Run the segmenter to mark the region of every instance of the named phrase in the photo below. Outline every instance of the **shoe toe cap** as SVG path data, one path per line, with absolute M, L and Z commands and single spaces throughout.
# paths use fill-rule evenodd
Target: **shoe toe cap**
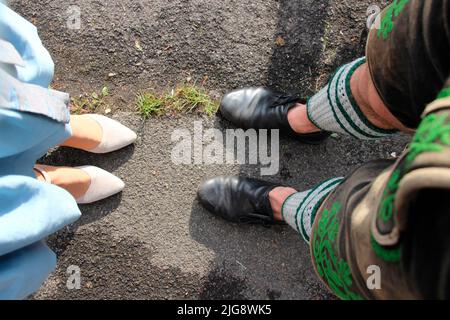
M 81 199 L 77 199 L 77 202 L 83 204 L 92 203 L 109 197 L 121 192 L 125 188 L 125 183 L 121 179 L 110 173 L 100 168 L 92 166 L 77 167 L 83 170 L 89 175 L 91 179 L 91 183 L 85 195 Z
M 109 185 L 109 190 L 105 192 L 106 194 L 111 195 L 121 192 L 125 188 L 125 184 L 121 179 L 114 175 L 106 171 L 104 171 L 103 175 L 99 177 L 98 178 L 100 184 L 105 187 Z
M 222 114 L 226 117 L 235 117 L 239 115 L 240 111 L 244 109 L 251 103 L 255 96 L 259 94 L 259 93 L 265 89 L 261 88 L 245 88 L 230 92 L 224 95 L 221 102 L 220 106 L 220 110 Z
M 206 209 L 210 211 L 214 211 L 217 207 L 220 199 L 220 188 L 222 177 L 218 177 L 209 180 L 205 182 L 199 187 L 198 192 L 198 198 L 200 202 Z
M 228 120 L 233 121 L 235 116 L 241 103 L 242 98 L 241 100 L 242 93 L 238 91 L 234 91 L 236 92 L 231 92 L 226 94 L 222 99 L 220 106 L 220 113 Z
M 89 116 L 95 119 L 99 123 L 102 128 L 103 134 L 102 142 L 98 147 L 90 151 L 96 153 L 106 153 L 118 150 L 133 143 L 137 140 L 137 135 L 134 131 L 122 124 L 117 121 L 101 115 L 96 115 L 94 114 Z

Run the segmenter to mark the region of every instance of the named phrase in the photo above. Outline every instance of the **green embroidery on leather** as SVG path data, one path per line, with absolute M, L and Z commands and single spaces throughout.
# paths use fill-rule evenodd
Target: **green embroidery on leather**
M 379 29 L 377 34 L 378 38 L 382 37 L 385 41 L 386 40 L 395 27 L 394 18 L 398 17 L 401 12 L 402 12 L 409 0 L 394 0 L 391 5 L 387 8 L 385 13 L 381 21 L 381 25 Z
M 416 158 L 421 154 L 425 152 L 442 152 L 445 146 L 450 147 L 450 123 L 447 123 L 448 114 L 430 114 L 423 119 L 417 130 L 409 147 L 408 153 L 404 161 L 401 162 L 393 172 L 387 184 L 383 194 L 377 218 L 387 224 L 395 216 L 395 201 L 400 182 L 403 176 L 410 168 Z M 372 236 L 371 243 L 376 255 L 384 260 L 390 262 L 395 262 L 400 260 L 401 256 L 401 248 L 390 249 L 379 245 Z
M 377 242 L 373 236 L 372 234 L 371 237 L 371 244 L 374 251 L 376 255 L 385 261 L 390 262 L 396 262 L 400 261 L 401 257 L 401 247 L 399 246 L 390 249 L 387 247 L 382 246 Z
M 450 87 L 443 89 L 438 95 L 437 99 L 440 99 L 450 97 Z
M 446 114 L 437 115 L 435 114 L 431 114 L 424 118 L 416 132 L 416 133 L 410 145 L 410 149 L 406 159 L 406 163 L 403 170 L 399 166 L 392 174 L 388 182 L 385 190 L 383 194 L 378 216 L 385 223 L 389 221 L 394 215 L 394 204 L 396 195 L 402 175 L 402 171 L 406 172 L 416 157 L 424 152 L 441 152 L 445 145 L 450 147 L 450 124 L 445 124 L 447 118 Z
M 319 275 L 328 285 L 333 292 L 340 298 L 346 300 L 361 300 L 364 298 L 350 289 L 353 283 L 350 267 L 344 259 L 338 259 L 334 250 L 333 244 L 337 239 L 339 228 L 339 223 L 337 215 L 341 208 L 341 204 L 337 202 L 332 205 L 331 209 L 324 210 L 318 222 L 317 229 L 314 234 L 313 247 L 313 253 L 316 266 Z
M 379 212 L 379 217 L 382 221 L 387 222 L 393 217 L 394 213 L 394 203 L 397 191 L 399 187 L 400 175 L 400 170 L 396 169 L 392 174 L 388 182 L 385 190 L 382 197 L 382 200 Z
M 432 113 L 423 119 L 410 145 L 410 149 L 405 161 L 404 165 L 398 166 L 396 170 L 394 170 L 387 184 L 382 197 L 380 208 L 377 216 L 385 223 L 389 222 L 393 218 L 395 211 L 395 200 L 400 181 L 403 175 L 402 173 L 406 172 L 418 155 L 425 152 L 441 152 L 444 148 L 444 146 L 450 146 L 450 124 L 446 124 L 447 118 L 446 114 L 437 115 Z
M 450 146 L 450 124 L 445 124 L 447 118 L 447 114 L 442 114 L 438 115 L 434 114 L 430 114 L 423 119 L 410 145 L 410 149 L 407 160 L 409 166 L 419 154 L 426 152 L 441 152 L 444 148 L 444 146 Z

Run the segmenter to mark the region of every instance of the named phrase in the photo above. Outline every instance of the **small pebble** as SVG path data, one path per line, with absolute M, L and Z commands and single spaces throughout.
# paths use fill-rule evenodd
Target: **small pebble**
M 333 138 L 337 138 L 340 136 L 336 133 L 332 133 L 331 136 Z

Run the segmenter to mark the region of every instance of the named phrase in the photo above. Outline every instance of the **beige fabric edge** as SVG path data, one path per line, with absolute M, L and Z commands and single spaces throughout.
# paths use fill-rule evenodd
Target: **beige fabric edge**
M 443 109 L 450 109 L 450 97 L 446 97 L 448 98 L 444 98 L 438 99 L 431 103 L 426 107 L 422 117 L 424 117 L 429 114 L 437 111 Z
M 370 210 L 375 210 L 378 206 L 386 185 L 392 173 L 392 168 L 382 174 L 374 181 L 372 186 L 363 202 L 370 207 Z M 397 224 L 389 234 L 385 235 L 380 234 L 376 225 L 377 214 L 373 214 L 371 224 L 371 230 L 373 235 L 375 239 L 380 245 L 387 246 L 391 246 L 397 244 L 399 240 L 400 234 Z

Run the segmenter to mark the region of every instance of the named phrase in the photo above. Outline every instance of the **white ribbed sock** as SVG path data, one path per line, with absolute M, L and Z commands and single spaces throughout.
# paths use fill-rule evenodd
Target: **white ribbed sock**
M 284 220 L 301 235 L 306 242 L 309 243 L 311 234 L 311 230 L 318 210 L 320 205 L 328 194 L 340 184 L 344 178 L 333 178 L 322 183 L 310 190 L 296 193 L 287 198 L 282 207 L 282 215 Z
M 370 122 L 362 112 L 356 102 L 351 92 L 350 83 L 351 78 L 357 68 L 366 62 L 366 58 L 363 57 L 341 67 L 337 71 L 332 77 L 328 85 L 319 91 L 318 93 L 308 100 L 307 107 L 308 116 L 309 120 L 322 130 L 327 131 L 341 133 L 352 136 L 359 139 L 378 139 L 396 133 L 396 130 L 387 130 L 378 128 Z

